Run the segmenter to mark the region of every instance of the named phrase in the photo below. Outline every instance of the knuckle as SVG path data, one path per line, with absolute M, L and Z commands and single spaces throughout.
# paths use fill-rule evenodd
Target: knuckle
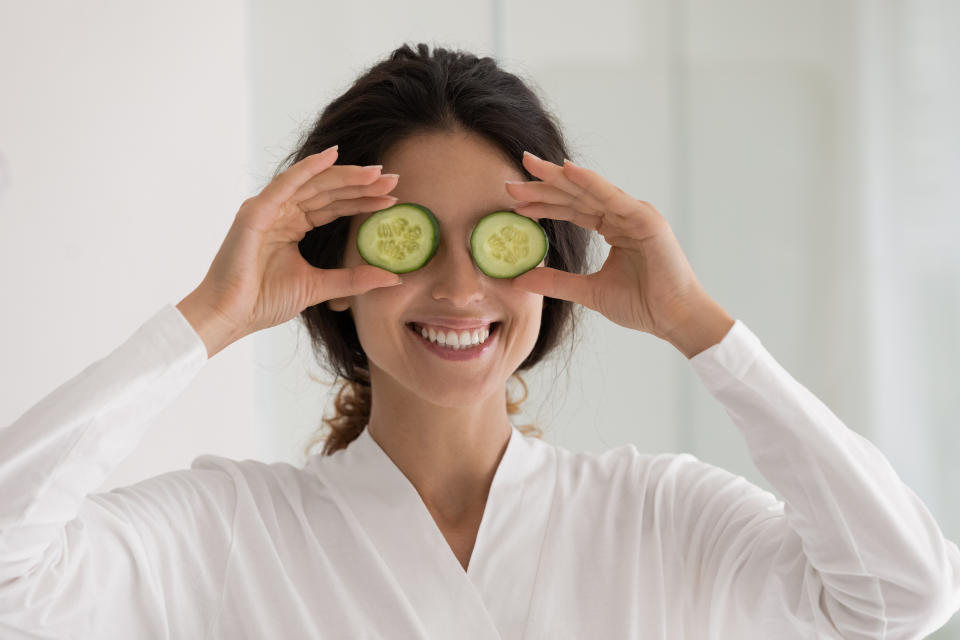
M 586 189 L 580 187 L 577 192 L 575 196 L 575 202 L 585 204 L 588 193 Z
M 323 192 L 313 198 L 312 198 L 307 202 L 305 204 L 309 210 L 325 209 L 333 202 L 336 200 L 329 192 Z
M 320 208 L 324 217 L 332 219 L 338 217 L 346 212 L 346 209 L 343 202 L 336 201 Z

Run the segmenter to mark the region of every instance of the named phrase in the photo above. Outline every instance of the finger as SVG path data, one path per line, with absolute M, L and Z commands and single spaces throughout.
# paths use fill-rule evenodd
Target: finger
M 579 226 L 599 233 L 609 245 L 635 249 L 640 249 L 644 240 L 670 227 L 665 218 L 649 203 L 638 201 L 637 207 L 640 213 L 622 217 L 611 215 L 593 215 L 585 214 L 565 206 L 540 203 L 533 203 L 515 207 L 518 214 L 537 220 L 544 218 L 569 221 Z
M 575 274 L 549 267 L 537 267 L 512 279 L 513 286 L 523 290 L 553 298 L 571 301 L 596 310 L 593 298 L 596 287 L 590 283 L 591 275 Z
M 311 306 L 331 299 L 361 295 L 375 288 L 394 286 L 403 282 L 397 274 L 371 265 L 360 265 L 353 267 L 326 269 L 317 269 L 310 267 L 317 273 L 312 274 Z
M 620 221 L 629 220 L 609 215 L 594 215 L 584 214 L 576 210 L 560 205 L 534 203 L 517 208 L 518 213 L 536 220 L 543 218 L 569 221 L 579 226 L 596 232 L 602 235 L 605 241 L 612 246 L 619 246 L 631 248 L 639 248 L 638 242 L 651 233 L 643 230 L 651 227 L 642 220 L 630 225 L 625 225 Z
M 550 204 L 565 205 L 577 209 L 583 213 L 591 215 L 601 215 L 605 212 L 602 204 L 596 200 L 584 189 L 573 185 L 573 191 L 565 191 L 548 182 L 529 182 L 507 181 L 506 186 L 508 192 L 515 198 L 530 202 L 541 202 Z
M 523 158 L 523 165 L 533 175 L 565 192 L 575 197 L 583 206 L 579 207 L 588 211 L 596 211 L 602 209 L 602 203 L 592 197 L 591 193 L 585 191 L 582 187 L 571 181 L 564 171 L 562 167 L 533 155 L 525 151 Z
M 300 209 L 307 213 L 325 208 L 332 203 L 338 200 L 346 200 L 370 196 L 379 196 L 384 195 L 396 187 L 399 175 L 394 174 L 378 175 L 370 184 L 351 185 L 323 190 L 315 196 L 298 202 Z
M 595 201 L 599 201 L 602 209 L 620 216 L 636 215 L 638 201 L 595 171 L 574 164 L 566 159 L 561 170 L 565 176 L 580 189 L 591 195 Z
M 566 206 L 535 202 L 514 207 L 517 213 L 538 220 L 542 218 L 568 221 L 582 227 L 596 231 L 602 226 L 604 219 L 601 215 L 586 214 Z
M 333 190 L 348 186 L 359 186 L 372 184 L 380 178 L 382 167 L 378 165 L 361 166 L 357 165 L 335 165 L 328 170 L 313 177 L 299 188 L 290 198 L 291 203 L 299 205 Z M 304 210 L 320 207 L 315 206 L 303 208 Z
M 313 176 L 327 169 L 335 162 L 338 152 L 337 148 L 331 147 L 319 153 L 310 155 L 302 159 L 284 171 L 270 182 L 258 196 L 266 202 L 277 206 L 286 201 L 304 184 Z
M 354 214 L 381 210 L 390 207 L 399 200 L 393 196 L 375 196 L 341 200 L 335 202 L 320 210 L 307 212 L 306 217 L 311 227 L 317 227 L 325 225 L 340 217 Z

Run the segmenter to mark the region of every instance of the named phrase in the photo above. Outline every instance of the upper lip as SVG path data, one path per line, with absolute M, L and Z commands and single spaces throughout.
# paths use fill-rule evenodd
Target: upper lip
M 491 318 L 480 318 L 446 317 L 434 316 L 414 319 L 409 321 L 414 323 L 440 326 L 455 329 L 470 329 L 486 327 L 498 320 Z

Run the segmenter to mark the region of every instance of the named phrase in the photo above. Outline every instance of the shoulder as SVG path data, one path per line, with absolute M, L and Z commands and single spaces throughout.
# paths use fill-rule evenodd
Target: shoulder
M 239 460 L 211 454 L 196 457 L 191 464 L 191 470 L 203 473 L 217 473 L 223 478 L 228 478 L 236 493 L 238 500 L 275 504 L 285 502 L 301 509 L 305 501 L 322 499 L 326 493 L 326 487 L 319 477 L 305 469 L 285 462 L 268 462 L 252 459 Z
M 595 489 L 605 489 L 605 494 L 616 498 L 638 501 L 661 510 L 679 508 L 689 512 L 711 503 L 722 503 L 729 506 L 736 503 L 749 502 L 749 508 L 754 511 L 759 508 L 782 512 L 782 503 L 772 494 L 731 471 L 703 461 L 693 454 L 685 452 L 644 453 L 639 451 L 634 444 L 624 444 L 600 453 L 586 452 L 574 453 L 556 445 L 558 461 L 558 482 L 570 493 L 581 491 L 590 493 Z
M 281 462 L 268 463 L 260 460 L 250 459 L 239 460 L 212 454 L 205 454 L 195 458 L 191 464 L 191 469 L 206 471 L 215 471 L 239 481 L 249 481 L 274 479 L 289 477 L 300 470 L 287 463 Z
M 568 481 L 576 483 L 593 481 L 598 482 L 621 481 L 630 482 L 641 481 L 645 484 L 678 478 L 693 469 L 703 469 L 704 464 L 690 453 L 641 453 L 633 443 L 628 443 L 600 452 L 572 452 L 558 445 L 551 445 L 556 452 L 559 473 Z

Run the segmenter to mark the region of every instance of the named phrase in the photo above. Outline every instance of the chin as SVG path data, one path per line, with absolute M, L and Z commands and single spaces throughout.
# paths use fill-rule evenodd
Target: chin
M 426 389 L 422 390 L 421 397 L 426 401 L 439 407 L 453 409 L 474 407 L 480 405 L 493 393 L 504 394 L 505 385 L 496 391 L 478 390 L 476 385 L 457 383 L 451 379 L 447 385 L 435 380 L 422 381 Z

